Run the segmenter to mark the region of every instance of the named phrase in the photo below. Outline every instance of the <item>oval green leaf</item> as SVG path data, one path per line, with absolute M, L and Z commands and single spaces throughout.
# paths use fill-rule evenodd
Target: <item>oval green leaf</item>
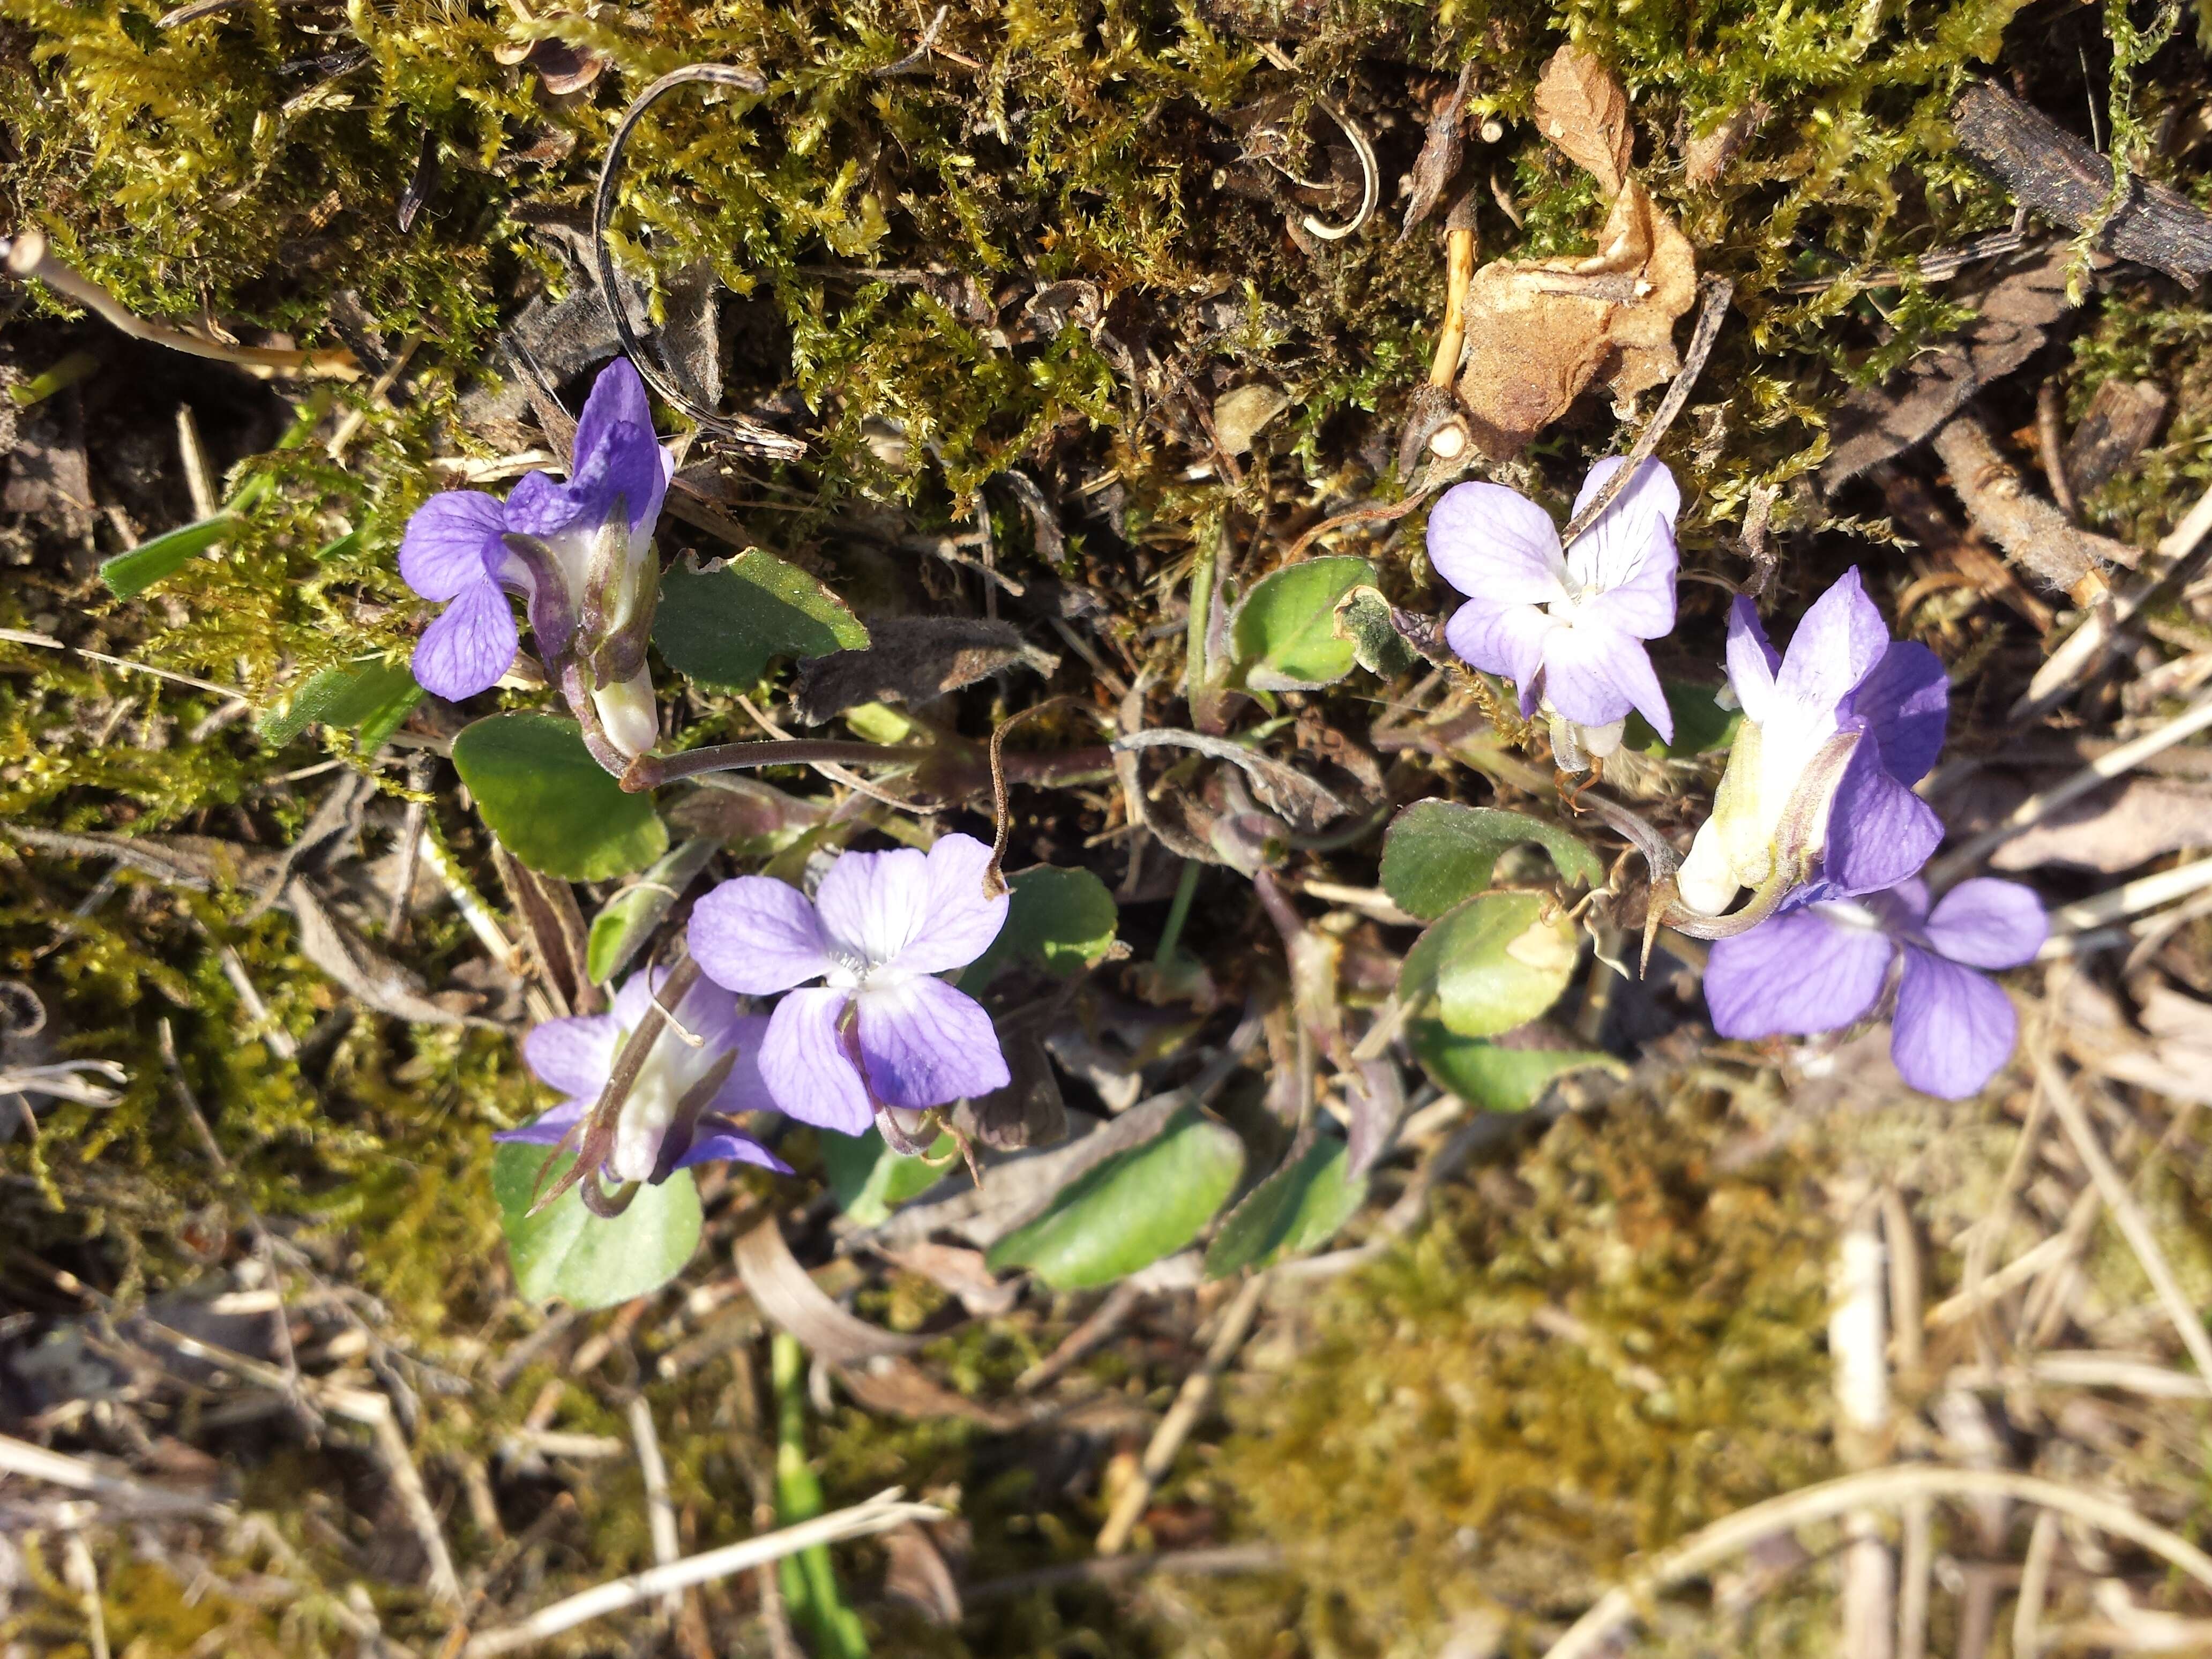
M 1208 1278 L 1221 1278 L 1251 1265 L 1263 1266 L 1317 1249 L 1334 1236 L 1364 1201 L 1368 1186 L 1366 1176 L 1348 1177 L 1348 1146 L 1332 1135 L 1317 1138 L 1300 1158 L 1273 1172 L 1226 1218 L 1207 1252 L 1204 1268 Z
M 1546 901 L 1534 893 L 1495 893 L 1473 898 L 1446 915 L 1418 939 L 1401 968 L 1398 993 L 1401 1004 L 1418 1014 L 1433 997 L 1437 1013 L 1448 1029 L 1462 1036 L 1483 1037 L 1513 1029 L 1542 1015 L 1565 988 L 1573 973 L 1579 942 L 1573 926 L 1563 915 L 1543 920 Z
M 547 1148 L 511 1142 L 497 1147 L 492 1163 L 491 1182 L 501 1212 L 519 1294 L 531 1302 L 557 1297 L 580 1310 L 614 1305 L 653 1291 L 676 1276 L 690 1259 L 702 1235 L 702 1211 L 690 1171 L 679 1171 L 660 1185 L 642 1187 L 619 1217 L 592 1216 L 573 1188 L 534 1217 L 528 1212 Z M 549 1181 L 567 1167 L 565 1159 L 549 1172 Z
M 1118 924 L 1118 907 L 1105 884 L 1086 869 L 1039 866 L 1008 877 L 1011 902 L 1006 923 L 987 951 L 963 973 L 959 984 L 971 994 L 988 987 L 1002 970 L 1018 961 L 1028 961 L 1063 979 L 1098 961 L 1112 945 Z
M 1498 857 L 1515 846 L 1532 843 L 1541 848 L 1566 881 L 1595 886 L 1605 879 L 1602 864 L 1579 839 L 1559 825 L 1518 812 L 1427 799 L 1410 805 L 1395 819 L 1385 836 L 1381 883 L 1395 903 L 1415 916 L 1431 921 L 1488 887 Z
M 807 574 L 759 549 L 748 549 L 723 566 L 702 570 L 681 562 L 664 574 L 652 636 L 670 665 L 702 685 L 741 690 L 757 685 L 775 658 L 808 658 L 869 647 L 870 633 L 836 596 Z
M 1409 1030 L 1413 1051 L 1428 1074 L 1441 1087 L 1482 1110 L 1519 1113 L 1535 1104 L 1555 1079 L 1584 1069 L 1604 1069 L 1620 1076 L 1626 1070 L 1616 1058 L 1601 1052 L 1567 1049 L 1510 1048 L 1454 1033 L 1437 1018 L 1414 1021 Z
M 1273 572 L 1255 586 L 1238 607 L 1232 622 L 1231 643 L 1241 684 L 1255 690 L 1310 690 L 1345 678 L 1355 665 L 1355 644 L 1337 634 L 1335 608 L 1339 600 L 1357 586 L 1374 582 L 1376 573 L 1370 561 L 1354 556 L 1334 556 L 1304 561 Z
M 453 740 L 453 759 L 487 824 L 514 856 L 537 872 L 569 880 L 603 880 L 642 870 L 666 850 L 667 833 L 647 793 L 627 793 L 588 754 L 576 723 L 549 714 L 511 712 L 476 721 Z
M 1234 1133 L 1188 1109 L 1176 1115 L 1155 1139 L 1107 1159 L 1069 1184 L 1042 1213 L 1000 1240 L 988 1255 L 993 1270 L 1026 1267 L 1051 1288 L 1068 1291 L 1110 1284 L 1190 1243 L 1235 1189 L 1243 1163 L 1243 1148 Z

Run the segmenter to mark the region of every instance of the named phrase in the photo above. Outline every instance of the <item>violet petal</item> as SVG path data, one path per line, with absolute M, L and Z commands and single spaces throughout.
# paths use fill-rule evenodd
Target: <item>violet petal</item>
M 1980 969 L 2006 969 L 2032 961 L 2048 935 L 2048 919 L 2034 891 L 2018 883 L 1984 878 L 1966 881 L 1945 895 L 1929 915 L 1923 929 L 1931 945 L 1946 958 Z
M 1770 717 L 1776 674 L 1783 659 L 1769 641 L 1752 599 L 1740 595 L 1733 600 L 1729 613 L 1726 658 L 1730 685 L 1747 720 L 1761 725 Z
M 792 991 L 776 1006 L 759 1054 L 759 1072 L 778 1109 L 798 1121 L 851 1135 L 865 1134 L 874 1115 L 866 1089 L 837 1027 L 852 994 L 838 988 L 814 988 Z
M 410 588 L 422 598 L 441 602 L 496 575 L 505 554 L 500 538 L 503 527 L 503 507 L 495 498 L 477 491 L 449 491 L 434 495 L 409 519 L 398 557 L 399 572 Z
M 769 995 L 827 975 L 833 966 L 815 907 L 793 888 L 771 878 L 748 875 L 721 883 L 696 902 L 689 927 L 690 949 L 708 977 L 727 990 L 751 995 Z
M 522 1056 L 532 1073 L 541 1081 L 570 1097 L 596 1097 L 604 1087 L 611 1071 L 620 1033 L 619 1021 L 611 1014 L 555 1018 L 535 1026 L 522 1041 Z
M 1933 767 L 1947 736 L 1949 681 L 1941 662 L 1929 648 L 1911 641 L 1893 643 L 1848 700 L 1844 713 L 1863 720 L 1881 741 L 1883 766 L 1905 786 L 1916 785 Z
M 1961 1099 L 1978 1095 L 2009 1058 L 2017 1036 L 2017 1015 L 2004 992 L 1978 972 L 1909 945 L 1898 994 L 1892 1048 L 1893 1058 L 1905 1082 L 1919 1091 L 1945 1098 Z
M 728 1044 L 736 1055 L 729 1074 L 708 1106 L 708 1112 L 732 1116 L 748 1111 L 775 1110 L 775 1102 L 760 1071 L 760 1060 L 771 1020 L 769 1015 L 740 1015 L 733 1019 Z
M 965 834 L 954 833 L 939 837 L 927 854 L 927 885 L 920 924 L 888 965 L 909 973 L 926 975 L 966 966 L 982 955 L 1002 930 L 1012 902 L 1009 893 L 988 897 L 982 889 L 993 853 L 990 847 Z
M 1460 592 L 1500 605 L 1546 603 L 1568 597 L 1562 578 L 1564 561 L 1556 526 L 1543 509 L 1518 493 L 1498 485 L 1480 481 L 1459 483 L 1442 496 L 1431 514 L 1425 537 L 1430 561 L 1437 574 Z
M 507 595 L 496 583 L 488 579 L 461 589 L 419 639 L 410 663 L 414 677 L 427 691 L 450 701 L 461 701 L 493 687 L 512 665 L 519 648 L 519 633 Z
M 988 1014 L 971 998 L 943 981 L 926 977 L 866 984 L 858 994 L 860 1046 L 873 1093 L 888 1105 L 921 1109 L 1006 1087 L 1011 1076 Z
M 1838 579 L 1805 613 L 1786 653 L 1775 682 L 1778 696 L 1808 708 L 1836 709 L 1880 662 L 1892 642 L 1878 608 L 1866 595 L 1856 566 Z
M 1896 947 L 1887 935 L 1874 928 L 1842 926 L 1809 908 L 1776 915 L 1740 935 L 1713 942 L 1705 978 L 1705 990 L 1715 1030 L 1726 1037 L 1752 1039 L 1782 1034 L 1810 1035 L 1839 1029 L 1864 1017 L 1880 996 Z
M 1932 809 L 1887 771 L 1878 739 L 1869 732 L 1862 737 L 1834 795 L 1830 810 L 1821 874 L 1832 890 L 1839 895 L 1868 894 L 1891 888 L 1916 873 L 1942 843 L 1943 825 Z
M 570 1098 L 525 1125 L 514 1129 L 495 1132 L 492 1138 L 497 1143 L 556 1146 L 565 1139 L 570 1127 L 588 1110 L 592 1102 Z
M 1644 647 L 1639 641 L 1585 613 L 1572 626 L 1559 628 L 1545 642 L 1545 692 L 1553 707 L 1568 720 L 1584 726 L 1604 726 L 1620 720 L 1634 707 L 1670 742 L 1673 730 L 1672 717 Z
M 1503 676 L 1527 692 L 1534 684 L 1542 664 L 1545 640 L 1560 625 L 1534 605 L 1494 605 L 1486 599 L 1474 599 L 1461 605 L 1446 623 L 1446 641 L 1455 654 L 1480 671 Z M 1531 698 L 1524 713 L 1534 706 Z
M 716 1130 L 698 1134 L 683 1154 L 674 1161 L 673 1169 L 690 1168 L 703 1163 L 733 1161 L 745 1163 L 787 1176 L 793 1173 L 790 1166 L 752 1138 L 733 1131 Z

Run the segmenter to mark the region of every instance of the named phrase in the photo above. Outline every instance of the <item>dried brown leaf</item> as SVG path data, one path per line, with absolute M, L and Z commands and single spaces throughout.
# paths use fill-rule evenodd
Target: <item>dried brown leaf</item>
M 872 620 L 872 645 L 866 650 L 839 652 L 810 659 L 800 669 L 793 696 L 802 720 L 816 725 L 859 704 L 879 700 L 918 705 L 1024 662 L 1048 678 L 1059 663 L 1056 656 L 1029 645 L 1018 629 L 1007 623 L 956 617 L 904 617 Z
M 1750 138 L 1756 134 L 1771 115 L 1771 106 L 1756 100 L 1730 113 L 1720 124 L 1705 135 L 1692 139 L 1683 149 L 1685 182 L 1691 189 L 1705 190 L 1716 184 Z
M 1620 191 L 1626 180 L 1633 145 L 1627 95 L 1617 78 L 1595 55 L 1571 43 L 1560 48 L 1545 66 L 1534 93 L 1534 112 L 1540 131 L 1556 149 L 1594 175 L 1608 195 Z

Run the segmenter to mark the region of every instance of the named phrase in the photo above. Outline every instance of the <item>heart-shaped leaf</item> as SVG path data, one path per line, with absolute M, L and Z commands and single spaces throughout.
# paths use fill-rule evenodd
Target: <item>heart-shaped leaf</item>
M 1108 1158 L 1069 1184 L 1043 1212 L 999 1241 L 987 1258 L 994 1271 L 1028 1267 L 1049 1287 L 1063 1290 L 1087 1288 L 1117 1280 L 1190 1243 L 1234 1190 L 1243 1168 L 1244 1150 L 1233 1132 L 1188 1109 L 1176 1115 L 1153 1140 Z
M 1352 589 L 1375 580 L 1374 567 L 1364 558 L 1334 556 L 1304 561 L 1273 572 L 1254 586 L 1238 607 L 1231 624 L 1231 641 L 1237 674 L 1243 684 L 1254 690 L 1310 690 L 1344 678 L 1355 665 L 1354 644 L 1336 633 L 1335 605 Z
M 1027 961 L 1063 978 L 1100 959 L 1115 941 L 1119 910 L 1106 884 L 1088 870 L 1039 866 L 1008 877 L 1011 901 L 1006 923 L 987 951 L 962 974 L 960 984 L 971 994 L 988 987 L 1000 972 L 1018 961 Z
M 487 824 L 514 856 L 536 871 L 568 880 L 599 880 L 630 873 L 648 866 L 666 850 L 667 834 L 647 794 L 625 793 L 588 753 L 575 722 L 539 713 L 509 713 L 476 721 L 453 739 L 453 759 Z
M 1205 1272 L 1209 1278 L 1222 1278 L 1249 1265 L 1263 1265 L 1319 1248 L 1336 1234 L 1365 1199 L 1367 1177 L 1350 1177 L 1347 1144 L 1332 1136 L 1317 1137 L 1300 1158 L 1270 1174 L 1226 1218 L 1206 1255 Z
M 592 982 L 605 985 L 623 968 L 648 939 L 686 887 L 702 872 L 716 850 L 715 841 L 702 836 L 683 842 L 655 863 L 635 882 L 608 900 L 591 923 L 586 948 L 586 970 Z
M 1444 1026 L 1462 1036 L 1483 1037 L 1513 1029 L 1542 1015 L 1567 988 L 1579 946 L 1574 927 L 1561 915 L 1545 919 L 1547 900 L 1534 893 L 1494 893 L 1475 896 L 1447 914 L 1417 940 L 1401 968 L 1398 994 L 1401 1004 L 1417 1013 L 1432 998 Z
M 776 658 L 805 659 L 869 647 L 870 633 L 836 596 L 807 574 L 759 549 L 748 549 L 721 567 L 702 569 L 680 562 L 665 574 L 653 631 L 653 641 L 672 666 L 702 685 L 744 690 L 757 684 Z
M 1601 1052 L 1571 1049 L 1504 1048 L 1493 1042 L 1455 1035 L 1441 1020 L 1431 1018 L 1414 1021 L 1409 1030 L 1414 1054 L 1437 1085 L 1481 1109 L 1499 1112 L 1522 1112 L 1535 1103 L 1555 1079 L 1583 1069 L 1603 1069 L 1622 1075 L 1626 1069 L 1616 1058 Z
M 422 693 L 408 667 L 374 658 L 322 669 L 301 686 L 283 711 L 268 714 L 257 725 L 263 741 L 281 748 L 313 723 L 357 731 L 363 750 L 378 749 L 420 702 Z
M 1565 880 L 1594 885 L 1604 881 L 1603 866 L 1582 842 L 1559 825 L 1520 813 L 1438 800 L 1417 801 L 1397 816 L 1386 833 L 1381 883 L 1395 903 L 1413 915 L 1429 921 L 1488 887 L 1498 858 L 1513 846 L 1533 843 L 1545 850 Z
M 621 1215 L 607 1218 L 592 1215 L 574 1188 L 536 1215 L 528 1214 L 545 1147 L 511 1142 L 498 1146 L 492 1159 L 491 1182 L 501 1214 L 518 1292 L 531 1302 L 557 1297 L 580 1310 L 611 1306 L 656 1289 L 680 1273 L 697 1246 L 702 1231 L 702 1211 L 690 1171 L 682 1170 L 658 1186 L 643 1186 Z M 562 1173 L 563 1163 L 550 1172 L 549 1180 Z

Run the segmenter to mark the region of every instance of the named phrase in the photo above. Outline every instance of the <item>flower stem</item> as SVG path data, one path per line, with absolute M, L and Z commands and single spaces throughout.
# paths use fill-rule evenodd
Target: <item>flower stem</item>
M 1155 957 L 1155 963 L 1164 969 L 1172 961 L 1186 924 L 1203 866 L 1199 860 L 1186 859 Z

